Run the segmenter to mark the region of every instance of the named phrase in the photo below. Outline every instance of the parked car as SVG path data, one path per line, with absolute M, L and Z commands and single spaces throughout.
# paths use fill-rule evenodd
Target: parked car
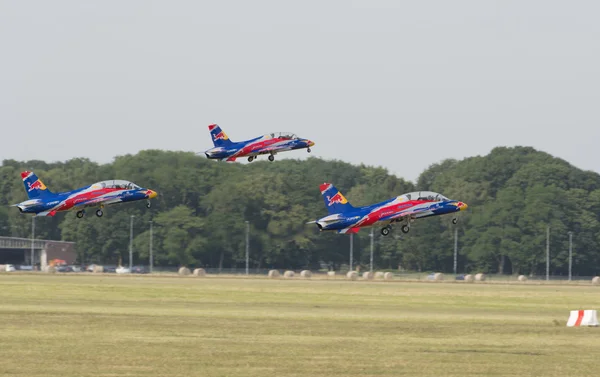
M 115 266 L 104 266 L 103 268 L 103 272 L 108 273 L 115 273 L 117 267 Z
M 133 266 L 131 271 L 132 273 L 145 274 L 149 272 L 146 268 L 147 267 L 141 266 Z
M 73 272 L 73 270 L 71 266 L 60 265 L 62 266 L 56 266 L 56 272 L 65 272 L 63 273 L 69 272 Z
M 6 264 L 5 267 L 5 271 L 8 272 L 12 272 L 16 271 L 16 267 L 15 269 L 14 265 L 10 264 Z
M 125 267 L 124 267 L 120 266 L 122 267 L 117 267 L 115 270 L 116 273 L 120 274 L 124 274 L 131 273 L 130 269 Z

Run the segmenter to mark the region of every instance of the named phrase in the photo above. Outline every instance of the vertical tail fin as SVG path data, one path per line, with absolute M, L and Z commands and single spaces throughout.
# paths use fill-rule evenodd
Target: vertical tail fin
M 324 200 L 325 205 L 327 209 L 330 214 L 342 213 L 350 211 L 354 208 L 337 188 L 330 183 L 323 183 L 319 187 Z
M 24 171 L 21 175 L 29 199 L 34 199 L 41 198 L 52 195 L 52 191 L 48 190 L 44 183 L 32 172 Z
M 211 136 L 213 142 L 215 147 L 221 147 L 229 145 L 233 143 L 217 124 L 212 124 L 208 126 Z

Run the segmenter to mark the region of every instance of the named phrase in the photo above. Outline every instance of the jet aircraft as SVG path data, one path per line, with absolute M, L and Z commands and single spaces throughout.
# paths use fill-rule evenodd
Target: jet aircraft
M 38 177 L 33 172 L 23 171 L 21 175 L 29 200 L 14 205 L 23 213 L 31 213 L 37 216 L 53 216 L 58 212 L 76 210 L 76 218 L 82 218 L 85 214 L 85 208 L 92 207 L 99 207 L 96 211 L 96 216 L 103 217 L 102 208 L 106 205 L 147 199 L 147 209 L 151 206 L 150 199 L 155 198 L 158 194 L 153 190 L 142 188 L 131 182 L 120 180 L 110 180 L 100 182 L 68 192 L 52 193 Z
M 410 229 L 410 224 L 416 219 L 459 212 L 468 208 L 467 204 L 459 201 L 449 199 L 438 193 L 427 191 L 412 192 L 372 205 L 361 207 L 353 207 L 338 189 L 329 183 L 320 184 L 320 190 L 327 208 L 330 215 L 308 223 L 315 223 L 321 231 L 330 230 L 335 230 L 339 233 L 357 233 L 361 227 L 374 226 L 382 223 L 381 235 L 387 236 L 390 232 L 394 223 L 402 224 L 401 229 L 403 233 L 408 233 Z M 452 221 L 455 225 L 458 219 L 456 217 Z
M 214 147 L 204 152 L 207 158 L 230 161 L 235 161 L 240 157 L 247 157 L 249 162 L 255 160 L 259 155 L 268 154 L 269 161 L 274 161 L 274 155 L 280 152 L 306 148 L 308 153 L 312 152 L 310 148 L 315 144 L 312 141 L 298 137 L 294 134 L 285 132 L 267 134 L 253 139 L 237 142 L 233 142 L 218 125 L 214 124 L 208 126 Z

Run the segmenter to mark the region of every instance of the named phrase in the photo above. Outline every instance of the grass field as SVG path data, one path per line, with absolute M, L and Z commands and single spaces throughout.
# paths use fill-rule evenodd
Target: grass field
M 418 283 L 304 280 L 87 275 L 0 274 L 0 376 L 381 376 L 590 376 L 599 374 L 600 328 L 565 328 L 570 309 L 600 309 L 600 288 L 591 286 L 512 284 Z

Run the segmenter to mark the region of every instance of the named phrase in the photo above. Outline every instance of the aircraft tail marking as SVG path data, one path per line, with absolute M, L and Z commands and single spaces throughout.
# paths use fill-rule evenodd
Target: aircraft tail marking
M 344 196 L 333 184 L 329 183 L 323 183 L 319 187 L 324 200 L 325 205 L 327 209 L 330 214 L 343 213 L 348 212 L 354 209 L 354 208 Z
M 21 173 L 25 189 L 30 200 L 31 199 L 35 199 L 47 197 L 53 195 L 53 194 L 39 178 L 32 172 L 26 171 Z
M 230 145 L 234 143 L 229 139 L 229 138 L 225 132 L 216 124 L 212 124 L 208 126 L 214 146 L 217 147 L 225 147 Z

